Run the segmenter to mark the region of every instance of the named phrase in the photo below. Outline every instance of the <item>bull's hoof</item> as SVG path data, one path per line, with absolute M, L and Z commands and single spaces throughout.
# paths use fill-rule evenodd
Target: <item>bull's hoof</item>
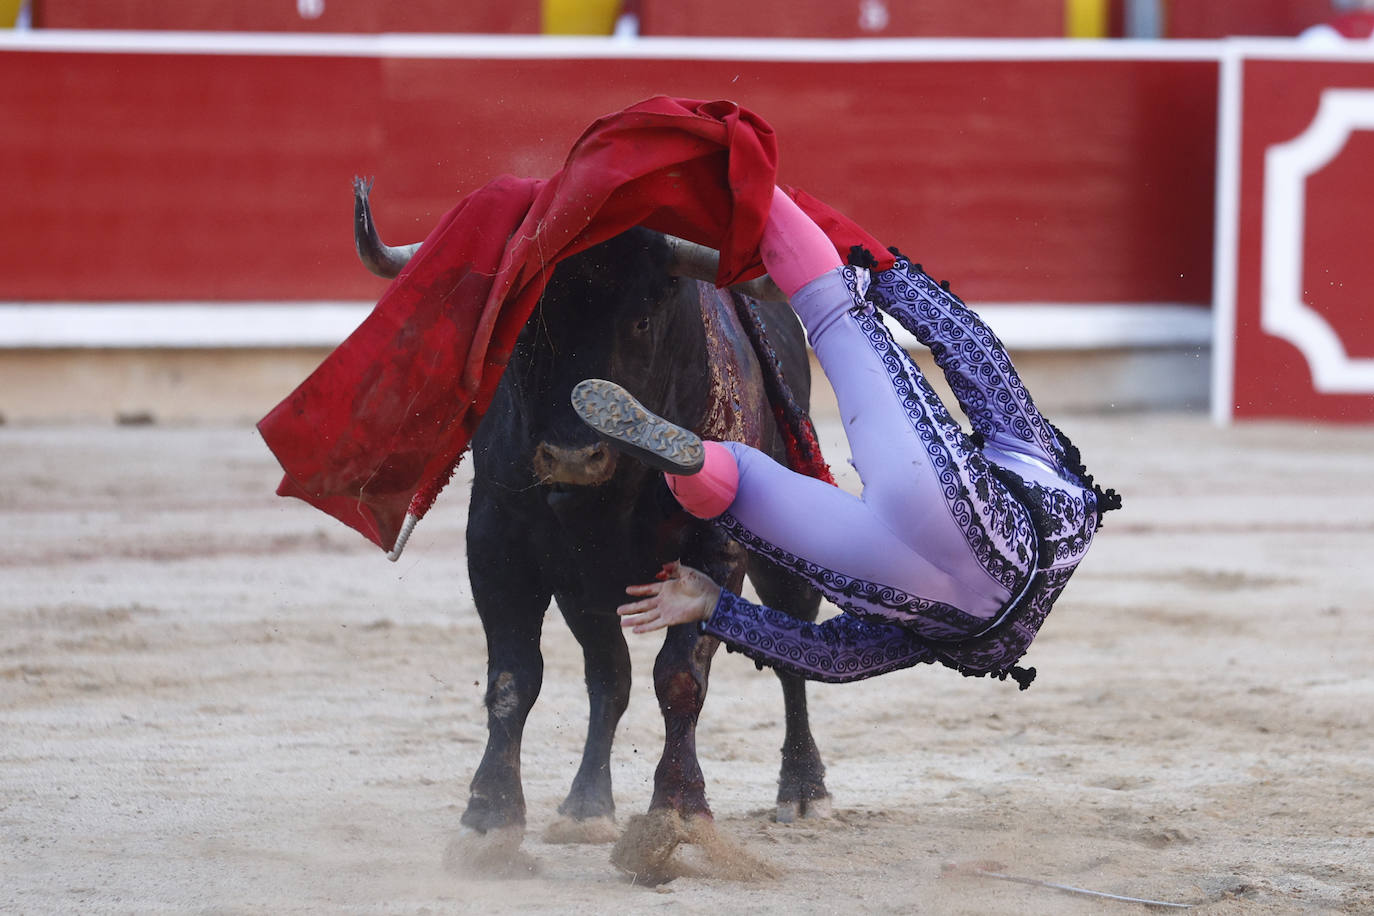
M 829 820 L 833 815 L 833 807 L 830 797 L 784 802 L 779 802 L 776 809 L 775 820 L 779 823 L 793 823 L 799 819 L 810 820 Z
M 450 840 L 443 857 L 443 868 L 450 873 L 470 877 L 520 878 L 534 876 L 538 871 L 538 864 L 535 858 L 520 848 L 525 833 L 523 825 L 511 825 L 482 833 L 465 826 Z
M 620 831 L 613 819 L 605 816 L 580 819 L 564 816 L 556 819 L 545 830 L 542 837 L 544 842 L 554 844 L 607 844 L 616 842 L 620 835 Z
M 632 883 L 652 886 L 664 883 L 682 875 L 681 870 L 671 859 L 678 846 L 688 838 L 688 827 L 677 812 L 663 809 L 632 817 L 611 852 L 611 862 L 628 875 Z
M 759 881 L 777 877 L 779 873 L 775 867 L 755 856 L 735 841 L 721 834 L 710 815 L 696 815 L 685 820 L 675 811 L 657 810 L 631 819 L 611 855 L 612 862 L 630 877 L 632 883 L 655 886 L 683 876 L 706 877 L 745 882 Z

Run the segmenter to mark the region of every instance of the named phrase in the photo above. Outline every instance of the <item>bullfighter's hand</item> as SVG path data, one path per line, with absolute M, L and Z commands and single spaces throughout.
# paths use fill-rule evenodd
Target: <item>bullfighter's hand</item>
M 620 606 L 616 611 L 622 618 L 622 627 L 632 628 L 634 633 L 644 633 L 674 625 L 697 622 L 708 618 L 719 600 L 721 588 L 702 572 L 675 561 L 664 566 L 658 577 L 660 581 L 626 587 L 626 593 L 643 599 Z

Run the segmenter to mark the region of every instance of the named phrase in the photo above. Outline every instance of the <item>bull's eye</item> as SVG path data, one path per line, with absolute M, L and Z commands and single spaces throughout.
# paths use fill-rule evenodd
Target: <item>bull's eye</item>
M 634 330 L 638 333 L 643 333 L 648 331 L 650 326 L 650 320 L 648 316 L 643 316 L 634 324 Z

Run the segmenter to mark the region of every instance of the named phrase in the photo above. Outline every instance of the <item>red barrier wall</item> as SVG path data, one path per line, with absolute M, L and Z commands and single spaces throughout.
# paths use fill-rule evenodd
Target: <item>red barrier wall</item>
M 1307 27 L 1329 20 L 1336 13 L 1330 0 L 1169 0 L 1165 11 L 1166 35 L 1172 38 L 1195 38 L 1207 39 L 1231 36 L 1296 36 Z
M 319 13 L 303 15 L 296 0 L 93 0 L 31 0 L 34 27 L 61 29 L 204 30 L 209 31 L 306 31 L 340 33 L 413 32 L 436 33 L 536 33 L 540 31 L 540 0 L 502 0 L 498 2 L 454 2 L 450 0 L 406 0 L 402 3 L 379 0 L 324 0 L 314 7 Z
M 1065 36 L 1064 0 L 1022 0 L 975 4 L 966 0 L 784 0 L 741 2 L 730 0 L 637 0 L 644 35 L 848 38 L 909 36 L 1009 38 Z M 315 15 L 301 13 L 313 3 L 281 0 L 31 0 L 35 26 L 68 29 L 145 29 L 352 32 L 490 33 L 538 33 L 541 29 L 540 0 L 504 0 L 500 3 L 427 0 L 384 2 L 377 0 L 315 0 Z M 1333 15 L 1330 0 L 1169 0 L 1164 4 L 1165 34 L 1175 38 L 1217 38 L 1232 35 L 1292 35 Z M 1123 0 L 1109 0 L 1111 34 L 1120 36 Z
M 772 121 L 781 139 L 780 180 L 807 187 L 981 302 L 1210 303 L 1217 64 L 1190 60 L 1030 60 L 837 62 L 676 59 L 407 58 L 0 51 L 1 194 L 9 215 L 0 225 L 0 300 L 313 300 L 374 298 L 381 286 L 357 266 L 350 244 L 350 181 L 354 174 L 377 175 L 375 201 L 382 235 L 395 244 L 416 240 L 465 193 L 503 172 L 544 176 L 555 170 L 573 140 L 593 118 L 655 93 L 734 98 Z
M 500 33 L 536 33 L 541 31 L 540 0 L 504 0 L 500 3 L 415 0 L 388 3 L 375 0 L 317 0 L 315 15 L 303 15 L 295 0 L 34 0 L 34 22 L 39 27 L 73 29 L 142 29 L 353 32 Z M 656 35 L 844 38 L 873 36 L 1064 37 L 1064 12 L 1062 0 L 990 4 L 969 3 L 964 0 L 798 0 L 740 3 L 730 0 L 636 0 L 643 35 Z
M 643 0 L 641 4 L 644 35 L 834 38 L 911 36 L 1012 38 L 1029 37 L 1065 37 L 1065 17 L 1063 0 L 1032 2 L 972 3 L 963 0 L 797 0 L 781 3 L 741 3 L 736 0 Z

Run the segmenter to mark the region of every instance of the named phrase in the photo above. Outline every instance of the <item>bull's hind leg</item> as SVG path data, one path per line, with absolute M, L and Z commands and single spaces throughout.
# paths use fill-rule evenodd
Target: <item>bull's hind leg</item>
M 618 616 L 589 614 L 564 609 L 564 617 L 583 650 L 585 675 L 590 707 L 588 728 L 583 757 L 567 797 L 558 808 L 561 819 L 550 826 L 545 835 L 546 841 L 588 843 L 613 842 L 618 834 L 614 821 L 615 808 L 612 790 L 610 755 L 616 728 L 630 701 L 631 661 Z
M 826 818 L 831 814 L 830 796 L 824 782 L 825 768 L 810 727 L 805 680 L 799 676 L 777 671 L 783 692 L 785 723 L 778 788 L 776 818 L 780 822 L 791 822 L 799 818 Z M 770 607 L 786 609 L 791 615 L 813 623 L 818 616 L 820 595 L 802 580 L 761 557 L 751 557 L 749 576 L 763 603 Z

